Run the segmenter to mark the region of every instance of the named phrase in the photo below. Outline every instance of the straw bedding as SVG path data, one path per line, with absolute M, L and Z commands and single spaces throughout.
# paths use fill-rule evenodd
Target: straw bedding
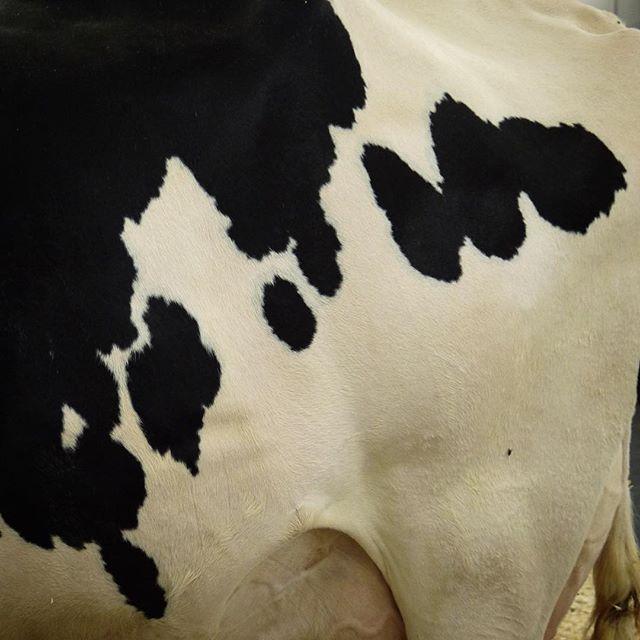
M 555 640 L 583 640 L 585 637 L 585 631 L 588 625 L 594 602 L 594 591 L 592 579 L 590 577 L 576 597 L 567 615 L 559 627 Z

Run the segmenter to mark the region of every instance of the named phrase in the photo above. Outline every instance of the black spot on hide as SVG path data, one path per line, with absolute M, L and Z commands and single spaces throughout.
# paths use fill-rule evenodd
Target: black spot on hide
M 434 147 L 443 180 L 440 191 L 414 171 L 391 150 L 375 145 L 366 145 L 363 158 L 378 205 L 387 213 L 395 241 L 412 266 L 423 274 L 444 281 L 456 281 L 461 275 L 459 251 L 467 237 L 487 256 L 495 256 L 507 260 L 514 257 L 524 241 L 526 232 L 518 201 L 522 191 L 530 197 L 539 214 L 553 225 L 569 232 L 585 233 L 598 215 L 610 212 L 616 192 L 626 187 L 624 167 L 598 138 L 580 125 L 546 127 L 539 123 L 519 118 L 505 119 L 497 126 L 480 119 L 465 105 L 445 96 L 431 115 L 431 130 Z
M 316 328 L 316 321 L 312 312 L 292 282 L 276 277 L 273 283 L 264 286 L 263 311 L 266 318 L 275 335 L 295 351 L 301 351 L 309 347 L 312 343 Z
M 202 427 L 205 407 L 212 404 L 220 386 L 220 366 L 214 354 L 202 347 L 197 323 L 181 306 L 155 298 L 150 300 L 144 319 L 151 333 L 151 344 L 139 354 L 134 354 L 130 360 L 128 370 L 128 384 L 133 405 L 141 420 L 141 426 L 148 441 L 154 449 L 161 453 L 171 452 L 173 458 L 184 463 L 194 476 L 198 471 L 199 445 L 199 431 Z
M 164 614 L 166 603 L 164 592 L 158 584 L 158 570 L 153 560 L 144 552 L 117 534 L 112 536 L 109 532 L 105 532 L 99 541 L 101 549 L 101 555 L 105 568 L 111 575 L 121 591 L 126 597 L 127 602 L 145 613 L 148 618 L 161 618 Z

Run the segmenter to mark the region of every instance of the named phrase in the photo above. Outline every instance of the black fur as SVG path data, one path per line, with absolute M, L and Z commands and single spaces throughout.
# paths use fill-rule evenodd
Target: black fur
M 263 311 L 266 318 L 275 335 L 288 345 L 295 351 L 301 351 L 311 346 L 316 329 L 316 321 L 314 315 L 307 305 L 294 284 L 286 280 L 276 277 L 274 282 L 265 286 L 263 296 Z
M 335 152 L 328 126 L 351 126 L 354 109 L 363 105 L 364 87 L 348 35 L 325 0 L 158 1 L 127 2 L 9 0 L 0 6 L 0 176 L 2 193 L 0 247 L 1 313 L 0 358 L 10 373 L 0 404 L 0 514 L 26 541 L 51 549 L 54 536 L 79 549 L 88 542 L 98 542 L 105 564 L 128 601 L 150 617 L 161 617 L 166 605 L 153 560 L 122 539 L 122 531 L 137 528 L 137 514 L 146 497 L 144 475 L 140 462 L 110 435 L 120 419 L 117 386 L 97 352 L 109 353 L 113 346 L 128 348 L 137 336 L 129 315 L 135 268 L 120 238 L 125 216 L 137 221 L 162 184 L 167 157 L 179 156 L 232 222 L 229 232 L 239 250 L 254 258 L 285 249 L 293 237 L 301 268 L 312 285 L 325 295 L 334 295 L 342 280 L 336 259 L 340 244 L 319 203 L 319 189 L 328 179 Z M 177 423 L 183 410 L 188 438 L 180 444 L 166 434 L 177 427 L 158 426 L 157 417 L 170 400 L 160 394 L 153 398 L 150 383 L 165 385 L 173 373 L 171 339 L 160 326 L 152 327 L 153 345 L 132 368 L 132 388 L 151 445 L 170 452 L 195 472 L 201 406 L 215 396 L 215 357 L 200 350 L 193 323 L 179 309 L 155 302 L 149 315 L 185 329 L 191 354 L 179 363 L 180 372 L 191 380 L 205 374 L 208 380 L 188 397 L 183 393 L 170 408 Z M 62 404 L 70 405 L 88 424 L 73 450 L 62 449 Z
M 467 106 L 446 95 L 431 115 L 431 134 L 443 181 L 441 192 L 414 171 L 391 150 L 375 145 L 365 146 L 363 158 L 378 204 L 388 215 L 395 241 L 412 266 L 424 275 L 445 281 L 456 281 L 461 275 L 459 252 L 466 236 L 485 254 L 507 260 L 514 257 L 525 239 L 526 231 L 518 202 L 520 193 L 527 192 L 539 214 L 552 224 L 566 231 L 584 233 L 601 213 L 609 214 L 616 192 L 626 187 L 625 169 L 608 148 L 594 135 L 579 125 L 549 127 L 521 118 L 504 119 L 497 127 L 480 119 Z
M 171 452 L 172 456 L 186 465 L 193 475 L 198 474 L 199 442 L 199 431 L 202 427 L 205 407 L 212 404 L 220 386 L 220 366 L 216 357 L 202 346 L 197 323 L 182 307 L 174 303 L 168 304 L 162 300 L 153 297 L 149 302 L 144 318 L 151 334 L 151 345 L 131 358 L 128 368 L 128 382 L 132 403 L 141 421 L 142 430 L 151 446 L 161 453 Z

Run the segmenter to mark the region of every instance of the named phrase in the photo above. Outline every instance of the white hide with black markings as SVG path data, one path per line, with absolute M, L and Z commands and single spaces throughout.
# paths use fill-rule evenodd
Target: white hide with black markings
M 334 13 L 348 35 L 367 95 L 361 102 L 356 80 L 345 101 L 330 108 L 304 140 L 317 142 L 320 169 L 302 152 L 300 174 L 272 177 L 268 166 L 242 171 L 241 146 L 222 139 L 223 155 L 209 166 L 197 148 L 190 160 L 161 145 L 163 174 L 140 211 L 124 211 L 116 241 L 132 262 L 128 309 L 132 331 L 97 351 L 118 396 L 118 419 L 106 437 L 116 446 L 138 492 L 112 530 L 98 516 L 82 527 L 21 516 L 12 493 L 0 494 L 0 640 L 104 640 L 111 638 L 172 640 L 337 638 L 539 640 L 548 638 L 602 549 L 619 502 L 626 497 L 627 451 L 640 348 L 640 131 L 638 127 L 640 34 L 574 1 L 485 2 L 464 0 L 319 0 L 308 5 Z M 421 269 L 402 243 L 423 233 L 406 215 L 421 215 L 420 205 L 403 193 L 380 197 L 381 172 L 367 166 L 367 149 L 377 149 L 432 198 L 448 193 L 442 150 L 434 141 L 432 114 L 453 103 L 484 131 L 498 132 L 516 120 L 540 132 L 573 126 L 588 133 L 608 167 L 603 204 L 578 231 L 565 228 L 541 213 L 545 185 L 489 171 L 509 183 L 509 203 L 526 233 L 506 251 L 490 250 L 468 226 L 456 227 L 451 273 Z M 319 188 L 310 223 L 304 216 L 309 193 L 282 200 L 283 212 L 257 221 L 257 239 L 245 232 L 257 174 L 271 187 Z M 77 402 L 61 405 L 55 445 L 82 462 L 94 427 Z M 266 90 L 234 95 L 231 72 L 222 88 L 251 144 L 262 139 L 251 118 L 267 103 Z M 314 98 L 304 94 L 288 114 L 295 123 Z M 176 419 L 158 426 L 157 406 L 181 412 Z M 561 166 L 579 192 L 569 150 Z M 140 564 L 139 576 L 122 568 L 123 558 Z M 275 69 L 273 86 L 291 90 Z M 55 494 L 60 514 L 75 513 Z M 476 224 L 491 225 L 490 206 Z M 119 516 L 122 503 L 104 498 Z M 399 215 L 410 231 L 397 233 Z M 198 384 L 182 385 L 196 371 Z

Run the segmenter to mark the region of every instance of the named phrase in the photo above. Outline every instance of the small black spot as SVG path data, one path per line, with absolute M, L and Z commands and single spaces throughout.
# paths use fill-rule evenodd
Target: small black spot
M 212 404 L 220 387 L 220 365 L 214 354 L 204 348 L 200 340 L 198 324 L 180 305 L 152 297 L 144 316 L 151 334 L 151 344 L 138 355 L 133 355 L 128 367 L 129 379 L 128 385 L 133 405 L 141 420 L 141 426 L 151 446 L 162 454 L 169 451 L 175 459 L 184 463 L 194 476 L 198 473 L 199 443 L 199 431 L 202 427 L 205 407 Z
M 513 450 L 512 449 L 508 449 L 507 453 L 508 457 L 512 457 L 511 456 L 513 452 Z
M 309 347 L 313 340 L 316 329 L 316 320 L 311 310 L 307 305 L 294 284 L 286 280 L 276 277 L 273 283 L 265 285 L 263 295 L 263 309 L 264 315 L 275 335 L 295 351 L 301 351 Z
M 617 191 L 626 187 L 625 169 L 603 142 L 580 125 L 547 127 L 539 123 L 519 118 L 505 119 L 497 126 L 482 120 L 466 106 L 446 95 L 431 115 L 431 129 L 436 155 L 443 180 L 441 192 L 426 181 L 391 150 L 374 145 L 365 145 L 363 160 L 378 204 L 385 212 L 391 224 L 394 239 L 411 265 L 424 275 L 449 282 L 458 280 L 461 275 L 459 252 L 466 237 L 486 255 L 508 260 L 516 255 L 526 236 L 525 224 L 519 208 L 519 194 L 527 192 L 541 217 L 564 231 L 584 234 L 599 215 L 609 213 Z

